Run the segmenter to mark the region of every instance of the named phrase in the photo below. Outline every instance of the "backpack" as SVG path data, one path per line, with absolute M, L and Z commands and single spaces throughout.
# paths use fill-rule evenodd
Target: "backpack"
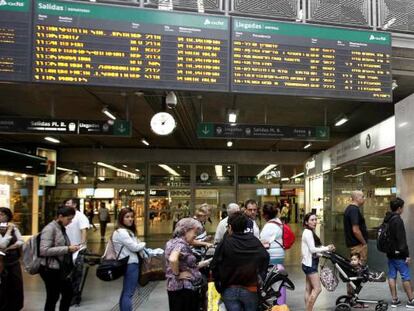
M 392 216 L 387 222 L 383 221 L 383 222 L 378 229 L 377 234 L 377 247 L 378 251 L 385 253 L 391 253 L 393 252 L 391 235 L 389 230 L 391 221 L 396 216 Z
M 41 257 L 40 256 L 40 246 L 41 232 L 37 234 L 32 236 L 29 240 L 27 240 L 23 246 L 23 254 L 22 258 L 23 264 L 25 271 L 32 275 L 38 274 L 39 273 Z
M 267 223 L 273 223 L 278 225 L 282 230 L 282 243 L 279 243 L 279 242 L 275 240 L 275 242 L 279 244 L 282 248 L 286 250 L 291 248 L 295 241 L 295 235 L 292 230 L 289 226 L 288 224 L 276 222 L 277 221 L 270 221 Z

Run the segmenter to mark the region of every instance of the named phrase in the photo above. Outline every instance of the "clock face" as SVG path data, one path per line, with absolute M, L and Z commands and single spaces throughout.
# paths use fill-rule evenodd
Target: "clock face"
M 150 123 L 151 127 L 151 128 L 154 132 L 155 133 L 159 135 L 168 135 L 172 133 L 176 126 L 176 124 L 175 120 L 172 115 L 166 112 L 159 112 L 153 116 Z

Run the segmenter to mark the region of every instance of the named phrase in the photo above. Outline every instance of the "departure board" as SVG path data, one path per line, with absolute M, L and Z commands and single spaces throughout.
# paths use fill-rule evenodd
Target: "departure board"
M 11 81 L 29 81 L 30 77 L 30 51 L 31 15 L 30 0 L 0 0 L 0 80 Z
M 229 91 L 229 48 L 230 43 L 229 18 L 220 16 L 169 12 L 120 6 L 71 2 L 47 1 L 35 0 L 33 51 L 33 81 L 42 82 L 144 88 L 153 88 L 187 90 L 202 90 Z
M 391 37 L 389 33 L 354 30 L 339 28 L 238 18 L 232 18 L 232 67 L 231 88 L 232 92 L 277 94 L 322 97 L 342 98 L 383 102 L 392 102 L 391 48 Z

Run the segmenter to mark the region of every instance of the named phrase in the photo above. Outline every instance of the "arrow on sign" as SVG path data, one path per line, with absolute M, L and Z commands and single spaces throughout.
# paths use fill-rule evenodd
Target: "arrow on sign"
M 206 135 L 210 132 L 207 126 L 204 126 L 204 130 L 203 128 L 202 132 L 205 136 Z
M 119 128 L 118 127 L 119 132 L 124 133 L 126 130 L 126 128 L 124 128 L 124 124 L 122 122 Z

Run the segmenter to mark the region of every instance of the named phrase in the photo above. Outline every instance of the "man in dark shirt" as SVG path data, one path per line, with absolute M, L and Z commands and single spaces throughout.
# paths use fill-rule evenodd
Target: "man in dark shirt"
M 216 249 L 211 266 L 217 290 L 222 294 L 222 298 L 228 310 L 239 311 L 256 311 L 258 308 L 258 295 L 257 291 L 258 279 L 258 273 L 262 276 L 266 274 L 269 261 L 269 257 L 268 253 L 259 240 L 253 235 L 249 233 L 244 233 L 248 222 L 248 217 L 241 212 L 237 212 L 228 217 L 228 233 Z
M 414 308 L 414 297 L 410 281 L 411 279 L 411 275 L 409 265 L 411 260 L 409 255 L 409 251 L 406 238 L 406 233 L 404 223 L 400 216 L 403 212 L 404 202 L 401 198 L 397 198 L 390 201 L 390 210 L 384 218 L 384 222 L 389 224 L 388 230 L 392 247 L 389 253 L 387 253 L 388 261 L 388 279 L 390 291 L 391 291 L 392 299 L 391 307 L 398 307 L 402 302 L 398 299 L 396 287 L 396 281 L 398 272 L 400 273 L 404 290 L 408 298 L 408 301 L 406 305 L 407 308 Z
M 365 220 L 360 210 L 364 203 L 365 199 L 363 192 L 358 190 L 359 191 L 353 191 L 351 195 L 351 203 L 346 209 L 344 215 L 344 225 L 345 241 L 347 246 L 350 250 L 350 253 L 353 254 L 357 253 L 361 259 L 362 263 L 365 264 L 367 263 L 367 259 L 368 251 L 367 246 L 368 234 L 366 225 Z

